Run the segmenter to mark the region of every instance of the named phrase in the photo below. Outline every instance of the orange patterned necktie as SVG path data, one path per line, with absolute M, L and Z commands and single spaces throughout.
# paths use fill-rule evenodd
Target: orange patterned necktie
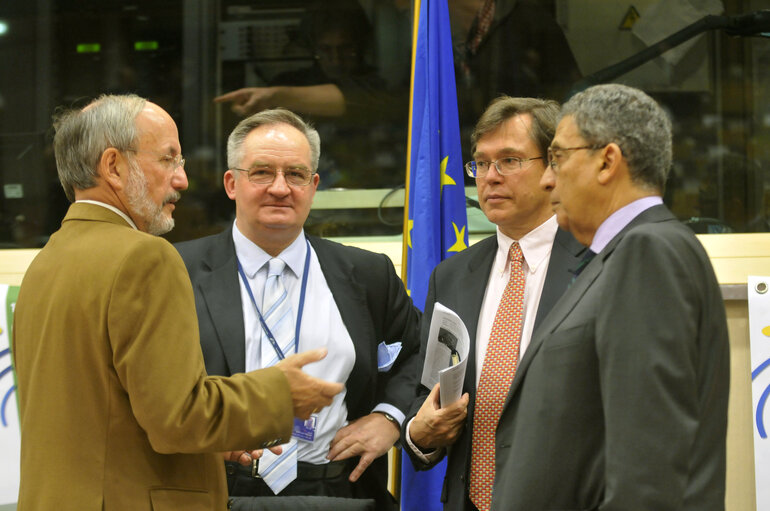
M 490 509 L 495 470 L 495 432 L 503 406 L 518 364 L 523 317 L 523 305 L 525 282 L 525 276 L 523 268 L 523 256 L 518 242 L 513 242 L 509 251 L 510 269 L 510 277 L 497 310 L 491 332 L 478 387 L 473 421 L 470 478 L 470 499 L 480 511 L 486 511 Z

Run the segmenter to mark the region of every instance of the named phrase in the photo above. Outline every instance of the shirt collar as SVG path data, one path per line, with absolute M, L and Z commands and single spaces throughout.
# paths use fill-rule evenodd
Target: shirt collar
M 112 205 L 102 202 L 94 200 L 82 199 L 74 202 L 78 203 L 84 203 L 97 205 L 108 209 L 114 212 L 123 218 L 133 229 L 138 230 L 136 225 L 128 215 L 116 207 Z
M 234 221 L 232 232 L 236 255 L 242 267 L 244 272 L 249 279 L 253 279 L 258 271 L 273 257 L 241 233 Z M 300 277 L 304 266 L 304 261 L 307 249 L 303 230 L 291 244 L 278 255 L 292 271 L 296 277 Z
M 534 273 L 538 270 L 539 265 L 546 261 L 550 254 L 558 226 L 555 214 L 547 220 L 518 240 L 514 240 L 502 233 L 498 226 L 497 231 L 498 250 L 496 256 L 495 267 L 499 269 L 501 273 L 505 271 L 507 263 L 509 250 L 511 245 L 514 241 L 518 241 L 528 269 L 530 273 Z
M 600 253 L 615 236 L 635 218 L 644 211 L 654 206 L 663 204 L 663 199 L 659 196 L 649 196 L 634 201 L 612 213 L 608 218 L 604 220 L 597 230 L 591 243 L 590 248 L 596 254 Z

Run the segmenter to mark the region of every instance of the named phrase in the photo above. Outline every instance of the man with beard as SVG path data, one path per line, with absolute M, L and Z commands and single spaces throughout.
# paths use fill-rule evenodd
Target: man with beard
M 227 498 L 220 451 L 274 446 L 289 438 L 294 415 L 305 418 L 330 402 L 343 386 L 308 376 L 300 368 L 325 356 L 323 350 L 298 354 L 270 368 L 229 378 L 207 377 L 200 349 L 192 289 L 184 265 L 171 244 L 155 236 L 173 228 L 172 210 L 187 182 L 176 125 L 165 110 L 137 96 L 102 96 L 82 110 L 66 112 L 57 120 L 54 146 L 61 184 L 72 204 L 61 226 L 31 264 L 22 283 L 15 311 L 13 350 L 17 374 L 22 441 L 19 509 L 70 509 L 75 510 L 225 509 Z

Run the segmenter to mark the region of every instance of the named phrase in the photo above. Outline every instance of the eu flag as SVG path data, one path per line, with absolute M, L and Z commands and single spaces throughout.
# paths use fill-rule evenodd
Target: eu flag
M 415 5 L 419 10 L 414 46 L 410 124 L 409 156 L 407 174 L 407 204 L 404 238 L 406 246 L 405 266 L 407 287 L 415 304 L 419 307 L 424 306 L 431 270 L 442 260 L 467 247 L 468 239 L 463 170 L 451 35 L 447 0 L 423 0 Z M 410 463 L 405 462 L 402 473 L 402 511 L 427 511 L 442 508 L 439 498 L 445 470 L 445 462 L 427 472 L 415 473 Z

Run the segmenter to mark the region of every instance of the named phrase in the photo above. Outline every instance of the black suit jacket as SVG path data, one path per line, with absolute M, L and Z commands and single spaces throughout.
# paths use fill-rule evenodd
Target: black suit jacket
M 448 461 L 442 496 L 445 509 L 464 510 L 468 501 L 468 477 L 470 465 L 473 416 L 475 404 L 476 380 L 476 335 L 479 316 L 489 276 L 498 246 L 496 236 L 492 236 L 445 260 L 435 268 L 431 277 L 421 328 L 422 356 L 424 355 L 434 303 L 439 302 L 456 312 L 466 325 L 470 338 L 470 349 L 463 390 L 470 395 L 466 425 L 460 437 L 448 450 Z M 577 268 L 585 248 L 566 232 L 559 229 L 555 238 L 535 323 L 535 331 L 570 283 L 573 275 L 570 270 Z M 417 413 L 430 390 L 419 384 L 418 395 L 403 426 Z M 406 448 L 417 470 L 431 468 L 434 464 L 426 465 Z
M 346 402 L 349 421 L 369 414 L 376 404 L 384 402 L 395 406 L 406 413 L 415 396 L 413 381 L 407 370 L 410 359 L 419 357 L 418 329 L 420 313 L 413 305 L 387 256 L 308 236 L 345 325 L 353 341 L 356 357 L 354 366 L 347 382 Z M 230 228 L 222 233 L 176 245 L 188 270 L 193 286 L 200 330 L 201 344 L 208 374 L 228 375 L 245 371 L 245 339 L 241 298 L 232 232 Z M 387 458 L 383 456 L 375 461 L 360 480 L 361 485 L 387 491 Z M 377 346 L 382 342 L 390 343 L 402 341 L 402 349 L 395 364 L 389 372 L 377 372 Z M 303 329 L 313 326 L 312 306 L 306 306 L 303 318 Z
M 519 511 L 569 509 L 613 511 L 724 511 L 725 469 L 725 447 L 729 382 L 729 352 L 724 303 L 708 257 L 692 232 L 660 204 L 643 212 L 615 237 L 586 267 L 539 327 L 517 370 L 496 432 L 496 470 L 492 509 Z

